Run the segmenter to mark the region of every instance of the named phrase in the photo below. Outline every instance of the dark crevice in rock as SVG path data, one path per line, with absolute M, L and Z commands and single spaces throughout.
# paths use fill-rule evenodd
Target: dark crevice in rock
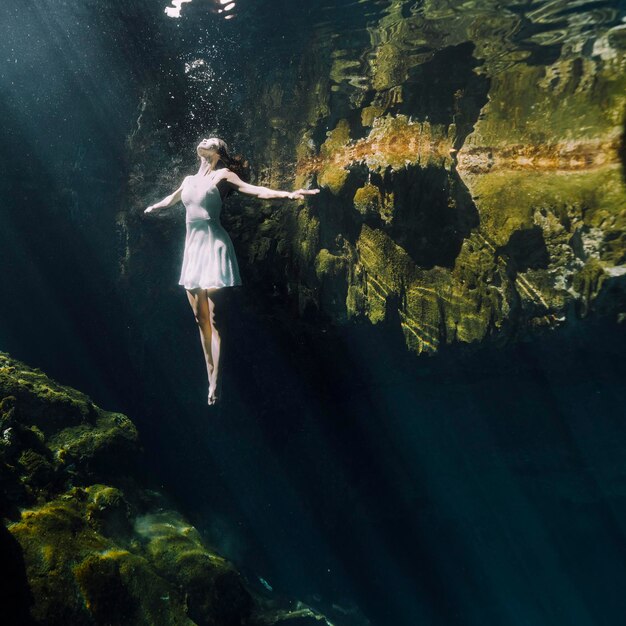
M 362 114 L 361 109 L 357 108 L 348 112 L 345 117 L 349 123 L 350 129 L 350 136 L 352 140 L 357 141 L 367 136 L 370 130 L 369 126 L 364 126 L 362 122 Z
M 454 121 L 461 130 L 463 140 L 478 117 L 478 113 L 487 100 L 487 94 L 490 82 L 486 76 L 477 75 L 473 70 L 482 64 L 472 56 L 475 47 L 473 43 L 469 42 L 446 48 L 436 53 L 429 62 L 411 68 L 409 79 L 403 86 L 402 101 L 392 106 L 390 111 L 396 114 L 404 114 L 420 120 L 427 120 L 432 124 L 441 124 L 448 126 Z
M 30 615 L 29 610 L 34 600 L 28 581 L 22 548 L 18 542 L 1 522 L 0 524 L 0 551 L 2 567 L 2 583 L 0 587 L 0 604 L 3 623 L 9 626 L 34 626 L 35 622 Z
M 531 228 L 519 230 L 512 233 L 506 245 L 500 247 L 496 249 L 496 254 L 501 256 L 507 261 L 507 272 L 512 279 L 520 272 L 526 271 L 530 269 L 547 269 L 550 259 L 549 253 L 544 239 L 543 232 L 540 226 L 535 226 Z
M 392 174 L 391 186 L 394 194 L 394 216 L 391 225 L 384 228 L 397 244 L 407 252 L 418 266 L 427 269 L 437 266 L 452 268 L 464 240 L 479 223 L 477 210 L 464 184 L 455 172 L 449 173 L 441 168 L 429 166 L 423 169 L 416 167 L 408 167 Z
M 368 179 L 369 171 L 366 165 L 360 164 L 354 164 L 349 167 L 349 174 L 339 196 L 323 190 L 312 204 L 318 207 L 318 216 L 320 220 L 320 247 L 332 250 L 337 250 L 337 238 L 339 234 L 346 238 L 351 244 L 355 244 L 358 238 L 363 218 L 356 209 L 346 202 L 347 198 L 352 199 L 357 189 L 363 185 Z

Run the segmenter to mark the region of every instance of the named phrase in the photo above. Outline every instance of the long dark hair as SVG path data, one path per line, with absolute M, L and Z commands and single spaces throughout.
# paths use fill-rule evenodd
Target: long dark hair
M 228 168 L 239 176 L 243 181 L 248 182 L 250 178 L 250 168 L 248 160 L 239 154 L 235 155 L 231 155 L 228 150 L 228 146 L 222 139 L 218 138 L 218 146 L 217 151 L 221 159 Z M 231 194 L 234 190 L 230 189 L 226 196 Z

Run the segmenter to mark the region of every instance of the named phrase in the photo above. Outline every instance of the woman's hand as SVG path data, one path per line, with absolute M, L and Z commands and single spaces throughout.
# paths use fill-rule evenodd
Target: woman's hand
M 154 211 L 156 207 L 154 206 L 156 205 L 150 205 L 145 209 L 144 213 L 149 213 Z
M 290 199 L 303 199 L 305 195 L 311 195 L 319 193 L 320 189 L 299 189 L 289 193 L 287 197 Z

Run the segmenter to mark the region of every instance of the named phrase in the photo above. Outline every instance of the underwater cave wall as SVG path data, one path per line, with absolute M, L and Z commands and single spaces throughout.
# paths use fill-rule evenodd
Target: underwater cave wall
M 338 323 L 358 321 L 399 325 L 411 351 L 435 352 L 442 343 L 514 339 L 540 328 L 553 328 L 593 313 L 615 315 L 623 311 L 626 266 L 623 146 L 626 66 L 623 30 L 598 23 L 593 27 L 561 9 L 499 10 L 490 2 L 464 9 L 461 3 L 389 3 L 381 12 L 364 15 L 362 23 L 347 23 L 338 2 L 330 18 L 303 31 L 302 40 L 288 62 L 279 63 L 281 49 L 274 51 L 275 69 L 266 73 L 260 61 L 247 69 L 256 87 L 242 120 L 251 140 L 244 148 L 265 168 L 257 171 L 259 181 L 277 187 L 319 186 L 323 192 L 304 203 L 279 209 L 241 248 L 247 262 L 261 282 L 270 276 L 293 301 L 300 315 L 320 314 Z
M 289 334 L 301 323 L 385 326 L 414 353 L 435 353 L 444 345 L 511 341 L 601 314 L 623 319 L 626 280 L 623 140 L 626 105 L 626 46 L 617 9 L 603 20 L 546 6 L 534 11 L 493 3 L 423 2 L 364 3 L 358 13 L 349 2 L 318 2 L 304 7 L 282 2 L 278 27 L 268 2 L 238 3 L 238 17 L 225 24 L 198 2 L 185 5 L 181 18 L 161 27 L 160 43 L 142 63 L 168 71 L 146 72 L 138 81 L 137 115 L 127 137 L 128 179 L 116 218 L 120 299 L 128 303 L 125 343 L 142 379 L 161 380 L 172 393 L 187 386 L 188 353 L 199 348 L 191 311 L 177 283 L 184 241 L 182 204 L 146 217 L 144 207 L 172 192 L 198 165 L 194 147 L 199 138 L 216 134 L 250 162 L 250 182 L 276 188 L 321 187 L 321 193 L 304 201 L 262 201 L 234 193 L 221 217 L 236 246 L 246 297 L 234 306 L 254 317 L 282 318 Z
M 114 6 L 92 1 L 77 7 L 59 6 L 48 15 L 27 6 L 19 16 L 40 39 L 36 47 L 21 39 L 19 26 L 2 44 L 15 62 L 4 70 L 13 87 L 0 104 L 6 123 L 3 133 L 3 226 L 0 236 L 3 293 L 20 294 L 6 300 L 2 345 L 49 368 L 71 347 L 72 380 L 79 381 L 81 372 L 110 369 L 111 388 L 125 382 L 110 366 L 129 349 L 135 362 L 145 362 L 145 345 L 179 341 L 167 323 L 169 311 L 187 308 L 176 283 L 183 239 L 181 206 L 149 221 L 142 210 L 172 191 L 195 166 L 194 141 L 210 132 L 221 135 L 251 163 L 251 182 L 282 188 L 319 185 L 323 192 L 305 202 L 259 201 L 234 194 L 222 219 L 234 241 L 250 299 L 306 319 L 391 325 L 415 352 L 434 352 L 444 343 L 514 338 L 536 327 L 550 328 L 595 313 L 618 315 L 624 307 L 624 189 L 625 49 L 623 9 L 609 8 L 599 14 L 542 4 L 532 11 L 501 3 L 380 2 L 359 4 L 359 12 L 348 2 L 280 3 L 280 29 L 268 2 L 240 3 L 238 18 L 221 24 L 202 2 L 186 4 L 181 20 L 166 19 L 161 4 L 137 0 Z M 28 294 L 36 294 L 56 332 L 51 338 L 38 321 L 41 313 Z

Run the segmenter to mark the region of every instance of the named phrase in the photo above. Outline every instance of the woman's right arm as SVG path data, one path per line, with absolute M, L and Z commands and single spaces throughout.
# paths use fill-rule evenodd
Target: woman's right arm
M 175 204 L 181 200 L 181 193 L 183 188 L 184 180 L 180 187 L 171 194 L 159 202 L 149 206 L 145 209 L 144 213 L 148 213 L 152 212 L 157 209 L 161 208 L 165 208 L 171 206 Z

